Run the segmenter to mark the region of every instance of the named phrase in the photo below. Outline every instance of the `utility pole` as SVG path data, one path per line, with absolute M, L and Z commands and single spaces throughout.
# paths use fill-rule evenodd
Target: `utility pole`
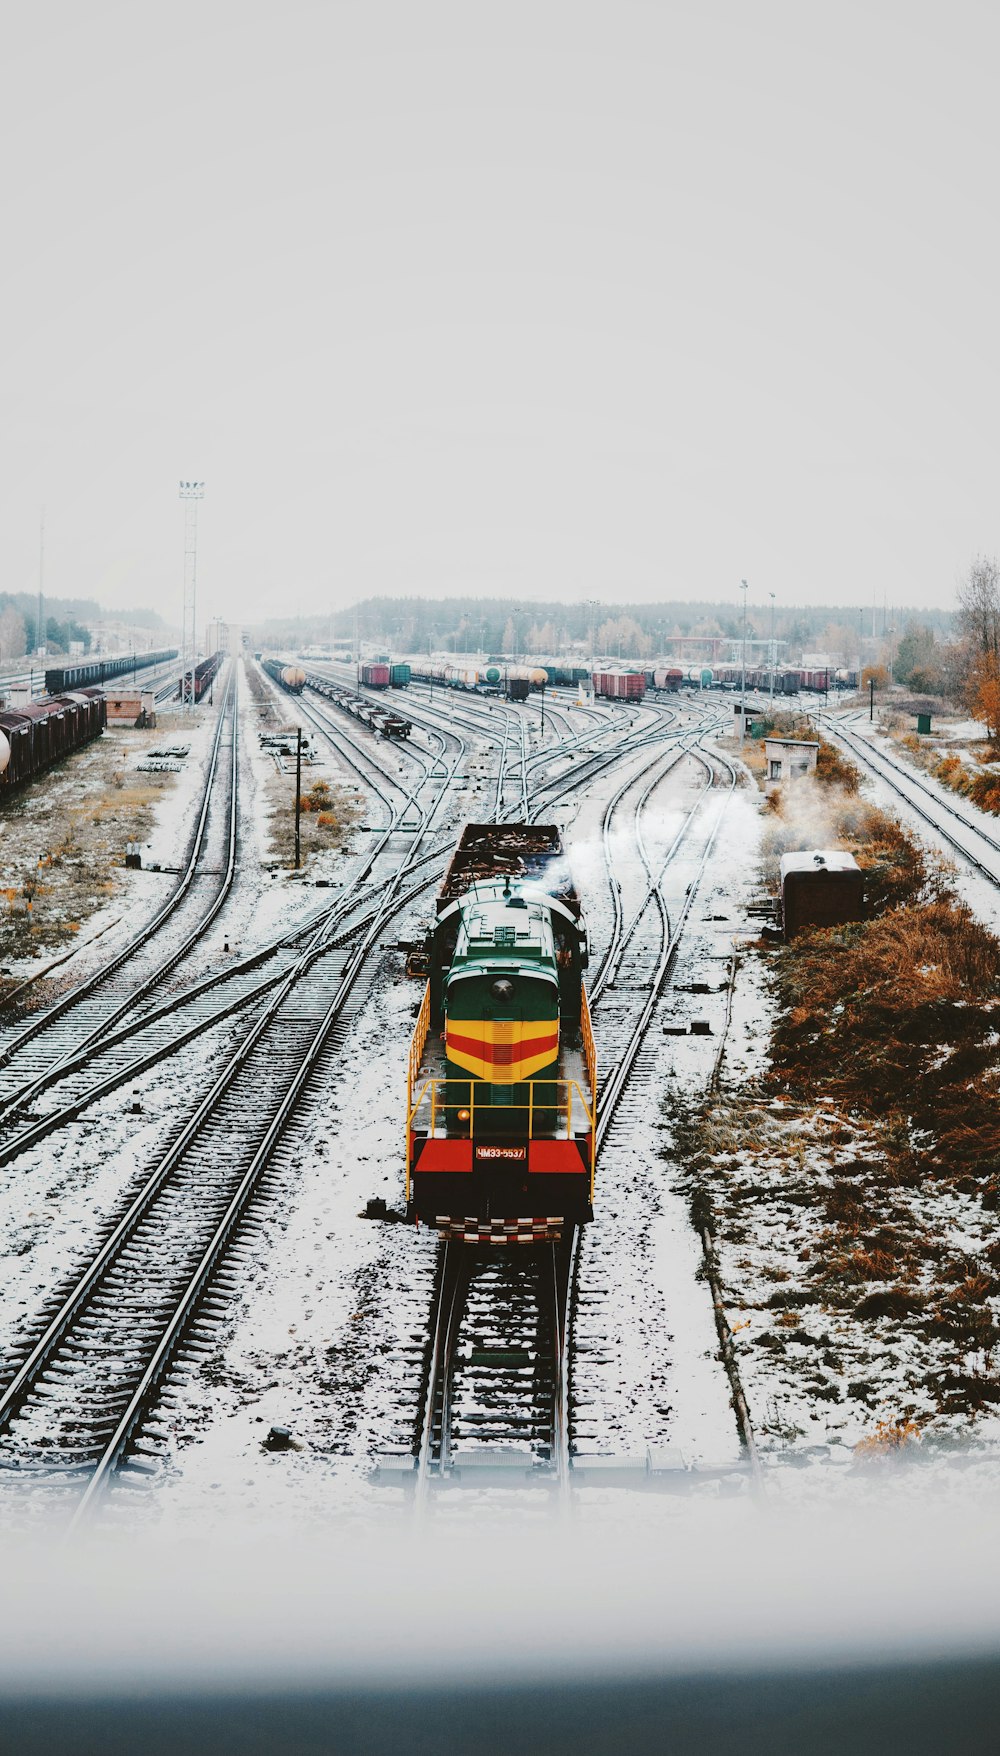
M 739 586 L 743 594 L 742 660 L 741 702 L 740 707 L 740 736 L 739 741 L 741 748 L 745 739 L 745 721 L 746 717 L 745 708 L 746 680 L 746 638 L 748 583 L 744 578 Z
M 196 584 L 198 502 L 204 497 L 205 482 L 189 482 L 181 481 L 178 495 L 185 504 L 184 560 L 184 586 L 182 628 L 182 657 L 181 706 L 191 711 L 195 703 L 195 671 L 197 659 Z
M 295 823 L 295 870 L 300 868 L 300 825 L 301 803 L 301 771 L 302 731 L 300 725 L 297 729 L 296 765 Z
M 775 600 L 775 591 L 769 593 L 771 604 L 770 655 L 770 693 L 769 698 L 772 708 L 774 701 L 775 673 L 776 654 L 774 632 Z

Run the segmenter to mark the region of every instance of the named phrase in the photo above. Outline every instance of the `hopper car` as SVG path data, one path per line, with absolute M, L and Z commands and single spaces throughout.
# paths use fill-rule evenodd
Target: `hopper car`
M 85 689 L 133 672 L 167 663 L 178 656 L 176 648 L 154 652 L 129 654 L 77 663 L 71 662 L 45 670 L 45 691 L 48 696 L 58 696 L 70 690 Z
M 592 680 L 595 696 L 610 699 L 623 699 L 633 701 L 641 701 L 645 693 L 646 681 L 644 673 L 615 670 L 593 671 Z
M 306 680 L 306 673 L 300 665 L 271 657 L 265 657 L 260 660 L 261 665 L 266 674 L 281 685 L 288 693 L 301 694 Z
M 106 725 L 106 701 L 100 688 L 92 687 L 38 700 L 0 713 L 0 796 L 17 788 L 65 756 L 100 736 Z
M 466 825 L 438 895 L 424 963 L 429 974 L 409 1052 L 407 1089 L 406 1186 L 408 1216 L 463 1242 L 483 1245 L 556 1241 L 568 1227 L 592 1218 L 594 1193 L 596 1056 L 583 977 L 588 959 L 586 928 L 557 827 L 517 823 Z

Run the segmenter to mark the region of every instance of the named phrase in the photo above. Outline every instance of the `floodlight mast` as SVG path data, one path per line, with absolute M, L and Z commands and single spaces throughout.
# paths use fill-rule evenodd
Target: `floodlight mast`
M 181 705 L 183 709 L 192 710 L 195 700 L 195 672 L 197 659 L 196 606 L 197 539 L 197 504 L 204 496 L 205 482 L 189 482 L 181 481 L 178 495 L 185 505 L 184 559 L 184 587 L 182 633 Z

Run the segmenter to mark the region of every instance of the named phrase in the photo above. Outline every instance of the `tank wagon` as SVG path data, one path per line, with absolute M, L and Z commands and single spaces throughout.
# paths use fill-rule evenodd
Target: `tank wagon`
M 164 664 L 178 657 L 177 648 L 155 652 L 130 654 L 80 663 L 72 663 L 45 670 L 45 689 L 47 695 L 58 696 L 69 690 L 92 687 L 134 671 Z
M 556 1241 L 566 1227 L 592 1218 L 594 1189 L 596 1057 L 583 974 L 589 957 L 579 900 L 556 826 L 521 824 L 467 824 L 445 876 L 427 943 L 428 979 L 410 1048 L 407 1087 L 406 1188 L 408 1217 L 433 1225 L 445 1235 L 478 1245 Z
M 576 685 L 590 677 L 590 669 L 586 666 L 566 664 L 560 661 L 549 658 L 541 658 L 538 662 L 538 667 L 544 669 L 547 679 L 547 686 L 567 687 Z
M 413 660 L 410 672 L 414 681 L 438 684 L 452 688 L 489 693 L 496 693 L 508 686 L 512 680 L 525 681 L 530 691 L 543 690 L 548 684 L 549 678 L 546 670 L 538 666 L 508 664 L 501 660 L 491 660 L 487 665 L 474 665 L 423 660 Z
M 302 666 L 271 657 L 267 657 L 260 660 L 261 665 L 266 674 L 281 685 L 288 693 L 301 694 L 306 680 L 306 673 Z
M 593 688 L 595 696 L 613 699 L 642 700 L 645 693 L 646 681 L 644 674 L 640 672 L 614 671 L 595 671 L 592 678 Z
M 62 758 L 99 736 L 106 726 L 106 702 L 100 688 L 88 688 L 41 700 L 7 711 L 0 711 L 0 797 L 23 784 Z
M 412 722 L 377 703 L 370 702 L 363 696 L 323 675 L 309 671 L 304 678 L 311 688 L 331 702 L 335 706 L 380 735 L 390 738 L 408 738 L 412 731 Z
M 780 860 L 780 873 L 782 925 L 785 939 L 791 941 L 800 931 L 813 927 L 825 927 L 863 919 L 865 906 L 864 873 L 851 854 L 840 850 L 812 850 L 786 854 Z
M 360 681 L 363 686 L 380 689 L 389 687 L 391 675 L 389 664 L 384 662 L 366 662 L 360 666 Z

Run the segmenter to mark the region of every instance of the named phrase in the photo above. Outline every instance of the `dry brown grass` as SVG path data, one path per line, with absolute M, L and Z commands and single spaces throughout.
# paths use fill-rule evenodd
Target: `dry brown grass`
M 878 1421 L 874 1433 L 861 1440 L 854 1448 L 854 1457 L 861 1463 L 883 1463 L 920 1440 L 920 1427 L 910 1418 L 898 1422 Z
M 342 846 L 353 823 L 360 815 L 357 796 L 322 779 L 310 784 L 303 778 L 300 820 L 301 861 L 303 865 L 313 855 Z M 295 770 L 292 762 L 289 772 L 271 775 L 266 783 L 268 854 L 283 866 L 294 868 L 295 840 Z
M 162 727 L 156 731 L 115 728 L 4 801 L 0 859 L 0 958 L 10 961 L 56 949 L 73 938 L 93 912 L 129 881 L 123 865 L 127 842 L 147 840 L 153 829 L 157 799 L 176 784 L 175 775 L 138 773 L 128 765 L 137 750 L 154 746 L 166 736 Z
M 803 1094 L 813 1088 L 817 1065 L 824 1067 L 824 1083 L 840 1100 L 866 1113 L 887 1115 L 906 1102 L 909 1127 L 927 1136 L 922 1166 L 941 1175 L 973 1176 L 987 1188 L 1000 1178 L 1000 1073 L 997 1068 L 994 1036 L 1000 1016 L 1000 942 L 955 899 L 942 898 L 911 908 L 896 908 L 876 920 L 850 928 L 805 934 L 779 958 L 777 981 L 782 1013 L 774 1031 L 771 1080 Z

